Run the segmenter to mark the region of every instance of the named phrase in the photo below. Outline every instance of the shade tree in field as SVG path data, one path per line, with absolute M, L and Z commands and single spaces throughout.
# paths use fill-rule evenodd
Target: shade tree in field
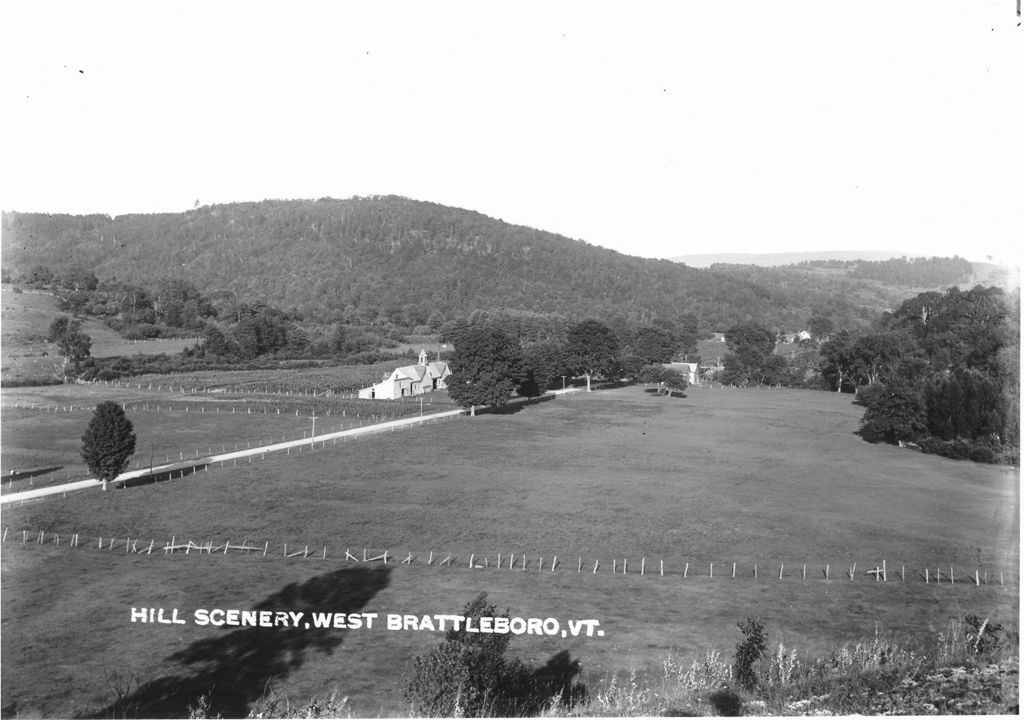
M 462 407 L 470 407 L 478 405 L 502 406 L 507 403 L 513 391 L 524 379 L 525 368 L 521 349 L 504 331 L 490 323 L 466 325 L 453 339 L 457 348 L 449 363 L 451 374 L 446 382 L 449 396 Z
M 596 320 L 586 320 L 569 328 L 566 349 L 568 364 L 574 373 L 584 375 L 587 383 L 587 391 L 591 391 L 591 381 L 594 376 L 613 377 L 619 369 L 620 345 L 616 334 L 606 325 Z
M 688 387 L 688 382 L 681 372 L 672 368 L 668 368 L 660 364 L 650 364 L 642 368 L 636 373 L 635 380 L 640 383 L 653 383 L 663 387 L 667 391 L 677 390 L 682 391 Z
M 68 381 L 67 365 L 71 364 L 74 372 L 78 373 L 82 361 L 90 355 L 92 340 L 88 335 L 81 331 L 81 321 L 64 316 L 60 316 L 50 323 L 48 339 L 52 342 L 56 343 L 65 359 L 60 367 L 61 377 L 64 382 Z
M 544 341 L 528 345 L 523 351 L 524 372 L 522 381 L 517 388 L 518 394 L 529 397 L 535 397 L 541 395 L 550 388 L 564 386 L 565 379 L 572 376 L 572 372 L 568 369 L 568 362 L 563 345 L 553 341 Z
M 91 472 L 102 481 L 103 490 L 107 490 L 107 483 L 115 478 L 127 468 L 131 455 L 135 452 L 136 438 L 132 424 L 127 418 L 121 406 L 117 402 L 105 401 L 98 404 L 82 438 L 82 456 Z
M 733 326 L 726 331 L 725 338 L 730 352 L 726 354 L 723 360 L 724 368 L 722 381 L 730 384 L 763 383 L 774 384 L 780 382 L 784 374 L 785 364 L 784 358 L 774 355 L 776 334 L 767 328 L 754 322 L 745 322 Z

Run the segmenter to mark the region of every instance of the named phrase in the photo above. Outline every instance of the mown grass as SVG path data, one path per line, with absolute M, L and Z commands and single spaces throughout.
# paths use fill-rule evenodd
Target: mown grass
M 314 398 L 307 396 L 258 396 L 229 393 L 191 395 L 153 389 L 95 384 L 10 389 L 4 392 L 0 462 L 3 493 L 88 477 L 88 470 L 81 458 L 81 439 L 96 403 L 107 398 L 123 404 L 138 438 L 130 469 L 221 451 L 308 437 L 313 428 L 311 416 L 317 414 L 317 434 L 366 425 L 421 413 L 419 403 L 351 400 L 344 398 Z M 446 398 L 427 397 L 424 406 L 424 413 L 452 409 Z M 20 479 L 11 479 L 12 470 Z
M 416 553 L 417 563 L 390 567 L 362 607 L 380 613 L 456 613 L 482 589 L 500 606 L 526 617 L 597 618 L 607 634 L 602 638 L 518 637 L 511 650 L 529 662 L 543 662 L 565 649 L 581 661 L 589 684 L 635 669 L 642 685 L 659 682 L 665 657 L 696 658 L 710 648 L 730 649 L 737 641 L 736 622 L 747 617 L 765 617 L 772 639 L 811 657 L 826 655 L 854 638 L 872 637 L 876 627 L 911 638 L 925 637 L 966 613 L 1015 623 L 1018 600 L 1018 487 L 1015 472 L 865 444 L 852 434 L 860 413 L 845 397 L 813 392 L 690 390 L 686 399 L 656 398 L 635 387 L 545 402 L 510 414 L 486 415 L 407 431 L 125 491 L 88 493 L 4 511 L 4 526 L 96 536 L 271 542 L 270 556 L 112 556 L 91 546 L 73 549 L 5 543 L 3 556 L 4 704 L 25 713 L 80 714 L 77 703 L 106 708 L 100 673 L 105 664 L 133 668 L 143 682 L 175 679 L 189 690 L 201 690 L 203 673 L 182 658 L 231 632 L 191 626 L 138 626 L 127 621 L 131 606 L 251 608 L 288 588 L 363 566 L 341 561 L 345 547 Z M 402 714 L 402 673 L 408 660 L 440 641 L 437 633 L 341 631 L 342 642 L 331 648 L 286 646 L 299 662 L 284 671 L 264 661 L 259 693 L 269 680 L 301 699 L 340 691 L 358 715 Z M 987 569 L 990 584 L 924 584 L 916 572 L 952 565 L 958 574 Z M 328 560 L 282 559 L 280 546 L 329 548 Z M 528 554 L 529 571 L 495 569 L 496 555 Z M 890 581 L 877 583 L 862 571 L 886 558 Z M 456 554 L 454 567 L 426 567 L 428 552 Z M 536 558 L 559 555 L 558 571 L 537 571 Z M 488 569 L 466 568 L 469 553 L 489 557 Z M 629 558 L 629 575 L 610 574 L 610 564 Z M 272 635 L 257 655 L 282 653 Z M 40 682 L 60 662 L 63 682 Z M 856 560 L 859 572 L 852 582 L 840 572 Z M 741 568 L 735 580 L 723 572 L 734 560 Z M 893 580 L 899 566 L 907 566 L 907 583 Z M 640 558 L 647 558 L 647 576 L 638 575 Z M 833 572 L 828 583 L 820 573 L 827 563 Z M 46 648 L 62 646 L 62 660 Z M 589 572 L 576 573 L 578 556 Z M 663 558 L 667 575 L 655 574 Z

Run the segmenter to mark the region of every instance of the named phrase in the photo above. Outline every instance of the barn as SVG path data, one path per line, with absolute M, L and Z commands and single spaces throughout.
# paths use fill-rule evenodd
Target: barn
M 418 395 L 434 390 L 447 388 L 446 379 L 451 374 L 446 362 L 441 361 L 427 362 L 427 352 L 421 348 L 418 364 L 400 367 L 396 369 L 381 382 L 367 388 L 360 389 L 358 396 L 362 399 L 395 399 Z

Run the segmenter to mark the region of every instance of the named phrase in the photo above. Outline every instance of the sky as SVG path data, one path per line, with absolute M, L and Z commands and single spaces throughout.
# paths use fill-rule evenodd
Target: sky
M 60 213 L 182 212 L 199 203 L 395 194 L 469 209 L 646 258 L 699 253 L 885 249 L 1019 265 L 1024 226 L 1024 81 L 1024 32 L 1013 0 L 866 2 L 601 1 L 573 2 L 264 2 L 4 0 L 0 5 L 0 98 L 0 207 L 5 210 Z

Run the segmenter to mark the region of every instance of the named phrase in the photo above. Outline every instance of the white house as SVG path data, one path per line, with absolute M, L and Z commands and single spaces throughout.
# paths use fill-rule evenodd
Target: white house
M 684 377 L 690 386 L 699 384 L 699 367 L 697 363 L 681 362 L 664 363 L 665 368 L 677 371 Z
M 451 374 L 447 363 L 440 361 L 428 362 L 426 351 L 421 349 L 418 364 L 397 368 L 381 382 L 370 387 L 361 389 L 358 395 L 360 399 L 394 399 L 422 394 L 433 390 L 446 388 L 446 378 Z

